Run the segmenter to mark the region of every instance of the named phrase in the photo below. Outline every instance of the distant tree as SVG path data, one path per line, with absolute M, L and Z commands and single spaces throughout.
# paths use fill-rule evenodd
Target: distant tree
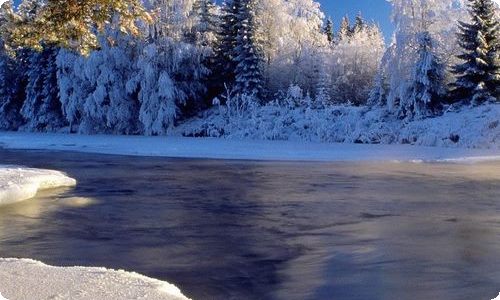
M 238 13 L 236 17 L 239 24 L 235 47 L 233 57 L 236 64 L 235 73 L 235 92 L 242 95 L 254 96 L 261 100 L 263 95 L 263 76 L 262 72 L 263 58 L 262 45 L 258 39 L 257 33 L 256 14 L 257 5 L 255 0 L 243 0 L 240 5 Z
M 339 31 L 338 36 L 339 41 L 345 40 L 350 38 L 352 35 L 352 33 L 350 23 L 348 16 L 344 16 L 342 19 Z
M 356 17 L 354 26 L 353 27 L 351 30 L 352 34 L 358 33 L 364 29 L 366 25 L 361 13 L 362 12 L 359 12 Z
M 452 97 L 459 100 L 464 100 L 477 105 L 489 101 L 500 101 L 500 27 L 495 5 L 496 5 L 492 0 L 470 0 L 469 11 L 471 18 L 471 23 L 460 22 L 459 43 L 463 50 L 462 54 L 458 56 L 463 62 L 453 67 L 453 71 L 457 76 L 456 80 L 452 85 Z
M 227 0 L 222 3 L 221 14 L 220 39 L 216 47 L 216 65 L 215 72 L 219 75 L 220 91 L 222 91 L 224 84 L 233 85 L 235 78 L 236 63 L 234 57 L 238 34 L 241 24 L 238 19 L 239 11 L 241 6 L 242 0 Z
M 406 102 L 406 110 L 408 116 L 423 117 L 434 115 L 440 111 L 444 99 L 446 95 L 444 80 L 444 76 L 445 72 L 444 67 L 440 62 L 434 51 L 433 42 L 429 32 L 421 32 L 418 38 L 418 60 L 416 62 L 412 80 L 409 86 L 409 101 Z
M 328 41 L 330 44 L 334 43 L 334 32 L 333 23 L 332 19 L 329 18 L 326 23 L 323 30 L 324 34 L 326 34 Z
M 371 106 L 385 106 L 387 103 L 387 98 L 388 88 L 387 79 L 385 75 L 382 71 L 378 71 L 374 81 L 374 85 L 369 94 L 369 98 L 368 99 L 367 104 Z
M 219 24 L 219 20 L 217 14 L 217 9 L 215 3 L 211 0 L 196 0 L 194 3 L 192 12 L 191 13 L 194 18 L 195 24 L 192 29 L 192 42 L 200 45 L 205 46 L 212 48 L 214 47 L 218 37 L 217 32 Z

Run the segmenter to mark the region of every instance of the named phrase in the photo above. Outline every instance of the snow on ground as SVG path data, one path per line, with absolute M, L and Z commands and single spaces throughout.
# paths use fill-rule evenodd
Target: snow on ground
M 26 168 L 10 166 L 4 166 L 0 165 L 0 206 L 17 202 L 29 199 L 33 197 L 41 190 L 63 187 L 68 187 L 76 185 L 76 181 L 63 173 L 58 171 Z
M 344 106 L 333 106 L 322 109 L 308 109 L 303 107 L 287 108 L 272 103 L 244 113 L 234 112 L 224 107 L 208 111 L 202 116 L 188 120 L 175 129 L 173 134 L 184 136 L 222 137 L 228 139 L 257 139 L 326 142 L 376 144 L 405 144 L 457 148 L 486 148 L 500 150 L 500 104 L 491 104 L 474 107 L 463 106 L 457 107 L 450 106 L 443 115 L 421 119 L 403 119 L 381 107 L 377 108 Z
M 500 151 L 496 149 L 473 149 L 429 147 L 405 145 L 344 144 L 288 141 L 261 141 L 209 138 L 161 137 L 127 136 L 114 136 L 98 135 L 92 136 L 61 134 L 4 132 L 0 132 L 0 148 L 13 149 L 53 150 L 72 151 L 95 153 L 143 156 L 157 156 L 181 158 L 200 158 L 291 161 L 451 161 L 500 160 Z
M 36 261 L 27 259 L 0 259 L 0 293 L 6 298 L 12 300 L 63 299 L 85 300 L 98 299 L 102 300 L 113 299 L 143 299 L 182 300 L 187 299 L 178 288 L 169 283 L 146 277 L 136 273 L 131 273 L 120 270 L 118 271 L 101 268 L 79 267 L 52 267 Z

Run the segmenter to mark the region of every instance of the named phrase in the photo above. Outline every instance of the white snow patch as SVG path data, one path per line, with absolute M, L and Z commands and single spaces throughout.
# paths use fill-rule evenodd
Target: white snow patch
M 55 267 L 46 265 L 40 262 L 28 259 L 22 259 L 0 258 L 0 291 L 6 298 L 19 300 L 56 299 L 72 299 L 76 300 L 93 299 L 105 300 L 110 299 L 144 299 L 183 300 L 187 299 L 176 286 L 171 284 L 135 273 L 126 272 L 122 270 L 111 270 L 103 268 L 85 267 Z
M 76 185 L 76 180 L 67 176 L 63 173 L 58 171 L 37 169 L 26 168 L 0 165 L 0 206 L 13 203 L 18 202 L 32 198 L 41 190 L 63 187 L 70 187 Z
M 500 300 L 500 292 L 499 295 L 495 298 L 491 300 Z
M 402 120 L 397 116 L 383 108 L 358 107 L 346 106 L 333 106 L 322 109 L 307 109 L 302 107 L 290 108 L 271 103 L 240 114 L 228 113 L 227 109 L 214 109 L 206 112 L 202 117 L 190 119 L 173 130 L 172 135 L 193 136 L 220 137 L 230 139 L 253 139 L 302 141 L 377 144 L 409 144 L 413 145 L 454 148 L 479 148 L 500 150 L 500 104 L 491 104 L 474 107 L 450 107 L 443 115 L 431 118 L 411 120 Z
M 8 149 L 34 149 L 72 151 L 107 154 L 143 156 L 155 156 L 179 158 L 199 158 L 278 161 L 394 161 L 419 162 L 477 160 L 500 160 L 500 149 L 476 149 L 433 147 L 402 145 L 351 144 L 341 143 L 328 143 L 293 141 L 274 141 L 207 138 L 124 136 L 115 136 L 97 135 L 93 136 L 62 134 L 2 132 L 0 136 L 0 147 Z

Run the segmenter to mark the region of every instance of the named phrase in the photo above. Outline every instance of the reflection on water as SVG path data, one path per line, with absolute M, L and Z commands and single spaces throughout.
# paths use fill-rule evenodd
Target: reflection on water
M 175 283 L 189 296 L 200 299 L 493 299 L 500 289 L 500 163 L 471 165 L 429 164 L 387 164 L 232 162 L 225 161 L 142 158 L 66 153 L 0 151 L 0 162 L 63 170 L 79 181 L 76 189 L 44 193 L 35 199 L 0 209 L 0 257 L 28 257 L 58 265 L 93 265 L 132 270 Z

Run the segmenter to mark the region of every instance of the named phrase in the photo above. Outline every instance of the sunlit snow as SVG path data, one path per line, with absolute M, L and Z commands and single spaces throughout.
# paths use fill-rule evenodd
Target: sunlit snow
M 32 300 L 41 299 L 76 299 L 80 300 L 95 299 L 105 300 L 110 299 L 144 299 L 183 300 L 187 299 L 178 288 L 171 284 L 144 276 L 136 273 L 132 273 L 121 270 L 116 271 L 103 268 L 77 267 L 52 267 L 37 261 L 26 259 L 0 259 L 0 291 L 6 299 L 28 299 Z
M 0 165 L 0 205 L 10 204 L 32 198 L 41 190 L 51 189 L 61 187 L 68 187 L 76 185 L 76 180 L 67 176 L 63 173 L 58 171 L 26 168 L 11 166 L 4 166 Z

